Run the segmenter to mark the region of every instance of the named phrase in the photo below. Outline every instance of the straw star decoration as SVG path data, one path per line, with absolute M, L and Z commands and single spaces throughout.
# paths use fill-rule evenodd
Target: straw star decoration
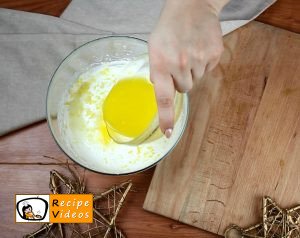
M 263 222 L 245 229 L 239 227 L 235 225 L 231 226 L 226 230 L 225 235 L 226 238 L 251 238 L 249 237 L 256 238 L 300 238 L 300 205 L 290 209 L 283 209 L 278 206 L 272 199 L 268 197 L 263 197 Z
M 36 231 L 24 236 L 26 238 L 49 237 L 60 238 L 72 237 L 77 238 L 93 237 L 114 238 L 123 238 L 126 236 L 117 227 L 115 223 L 118 214 L 132 185 L 131 180 L 117 185 L 116 185 L 99 194 L 94 194 L 94 204 L 93 209 L 94 215 L 92 224 L 55 224 L 53 223 L 45 224 Z M 86 193 L 84 179 L 81 179 L 77 172 L 68 165 L 67 166 L 72 177 L 68 177 L 55 170 L 50 171 L 50 182 L 49 186 L 52 193 L 55 194 L 82 194 Z M 70 229 L 63 229 L 68 228 Z

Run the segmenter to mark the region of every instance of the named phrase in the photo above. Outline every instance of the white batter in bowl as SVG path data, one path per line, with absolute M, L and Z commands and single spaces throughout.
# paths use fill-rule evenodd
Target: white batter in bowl
M 157 140 L 147 141 L 138 145 L 134 145 L 118 144 L 111 139 L 107 132 L 105 122 L 103 121 L 102 106 L 103 102 L 110 90 L 117 81 L 128 76 L 137 75 L 141 76 L 145 78 L 149 78 L 149 69 L 144 67 L 141 71 L 139 56 L 147 54 L 147 43 L 138 39 L 127 37 L 118 37 L 114 36 L 100 39 L 90 42 L 79 48 L 73 52 L 64 60 L 56 71 L 49 86 L 47 98 L 47 117 L 50 128 L 55 139 L 62 150 L 74 161 L 87 168 L 96 172 L 115 175 L 133 173 L 143 170 L 152 166 L 167 155 L 174 147 L 180 139 L 185 128 L 188 116 L 188 100 L 187 95 L 183 95 L 182 106 L 182 110 L 175 124 L 173 132 L 170 140 L 160 135 Z

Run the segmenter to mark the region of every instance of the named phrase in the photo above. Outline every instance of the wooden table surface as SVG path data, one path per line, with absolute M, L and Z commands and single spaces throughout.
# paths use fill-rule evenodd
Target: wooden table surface
M 13 199 L 15 193 L 48 193 L 49 171 L 52 169 L 60 169 L 61 162 L 47 158 L 52 157 L 58 158 L 63 164 L 67 159 L 54 142 L 51 136 L 45 121 L 44 121 L 10 134 L 0 139 L 0 185 L 1 189 L 0 196 L 0 209 L 2 213 L 0 227 L 1 237 L 20 237 L 27 232 L 31 231 L 38 225 L 20 225 L 14 223 L 14 206 Z M 117 221 L 119 225 L 128 237 L 197 237 L 210 238 L 218 236 L 209 233 L 145 211 L 141 209 L 153 174 L 154 169 L 149 170 L 135 175 L 124 177 L 114 177 L 101 175 L 86 171 L 87 187 L 92 191 L 99 191 L 113 184 L 121 182 L 130 178 L 133 180 L 135 191 L 130 193 L 126 203 Z M 300 1 L 296 0 L 278 0 L 275 4 L 259 17 L 258 20 L 269 24 L 300 33 Z M 55 16 L 59 16 L 70 2 L 69 0 L 0 0 L 0 7 L 15 9 L 46 14 Z

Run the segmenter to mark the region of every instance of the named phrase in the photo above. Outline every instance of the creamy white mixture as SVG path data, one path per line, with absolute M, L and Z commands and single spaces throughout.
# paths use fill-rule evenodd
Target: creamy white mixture
M 71 156 L 82 165 L 100 172 L 118 174 L 127 173 L 143 169 L 153 164 L 165 155 L 174 145 L 180 135 L 185 122 L 187 111 L 187 107 L 185 107 L 175 125 L 172 137 L 169 140 L 162 136 L 156 140 L 147 143 L 143 143 L 137 146 L 120 144 L 115 143 L 108 135 L 102 113 L 102 106 L 103 102 L 113 85 L 120 79 L 132 76 L 141 76 L 149 79 L 149 71 L 144 61 L 138 60 L 136 61 L 119 61 L 103 63 L 92 68 L 81 74 L 66 93 L 61 103 L 58 115 L 59 127 L 65 143 Z

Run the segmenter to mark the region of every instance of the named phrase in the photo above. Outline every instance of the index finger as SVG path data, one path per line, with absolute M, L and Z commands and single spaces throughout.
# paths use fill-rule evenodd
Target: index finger
M 154 86 L 157 104 L 158 108 L 159 120 L 160 127 L 162 131 L 168 139 L 171 135 L 173 130 L 174 122 L 174 103 L 175 89 L 173 80 L 172 76 L 167 73 L 159 72 L 153 69 L 150 73 L 151 81 L 153 82 Z

